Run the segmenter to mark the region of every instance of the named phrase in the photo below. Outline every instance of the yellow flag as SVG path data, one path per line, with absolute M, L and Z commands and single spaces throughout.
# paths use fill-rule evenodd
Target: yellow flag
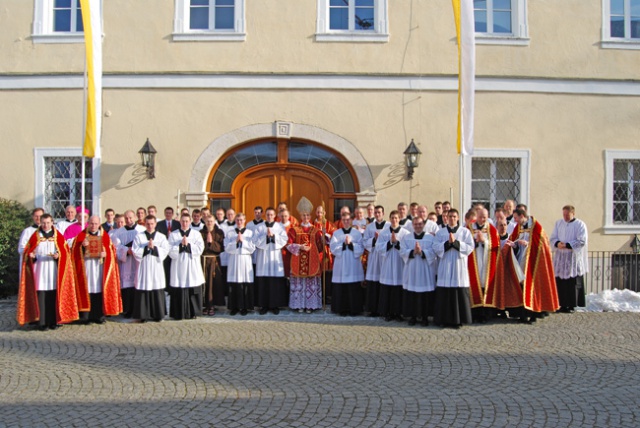
M 83 148 L 83 156 L 93 158 L 99 153 L 100 147 L 99 143 L 101 132 L 102 110 L 102 24 L 100 8 L 100 0 L 80 0 L 86 52 L 86 68 L 87 74 L 85 134 Z
M 474 147 L 474 107 L 475 85 L 475 24 L 473 4 L 473 0 L 452 0 L 455 20 L 458 45 L 459 78 L 458 101 L 457 153 L 472 156 Z

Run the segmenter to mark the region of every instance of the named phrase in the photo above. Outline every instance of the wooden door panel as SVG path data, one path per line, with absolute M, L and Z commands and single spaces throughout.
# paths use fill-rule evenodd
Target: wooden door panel
M 331 194 L 324 180 L 316 174 L 310 174 L 305 171 L 294 171 L 289 171 L 288 178 L 288 186 L 290 198 L 289 208 L 293 211 L 295 216 L 297 216 L 296 206 L 301 198 L 304 196 L 310 200 L 314 207 L 320 206 L 324 200 L 327 209 Z
M 260 174 L 254 177 L 252 173 L 242 182 L 238 209 L 245 213 L 248 219 L 253 219 L 253 210 L 255 206 L 261 206 L 265 209 L 270 206 L 275 206 L 275 196 L 278 183 L 278 177 L 272 173 Z

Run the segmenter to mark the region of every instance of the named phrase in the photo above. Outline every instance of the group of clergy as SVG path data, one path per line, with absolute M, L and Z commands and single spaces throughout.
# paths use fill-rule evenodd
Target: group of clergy
M 436 203 L 431 213 L 425 205 L 400 203 L 386 218 L 383 206 L 343 207 L 336 222 L 327 221 L 323 206 L 314 207 L 304 196 L 297 205 L 297 220 L 282 202 L 277 208 L 255 207 L 252 221 L 231 209 L 181 211 L 176 220 L 172 207 L 167 207 L 160 221 L 154 206 L 116 215 L 112 209 L 105 211 L 106 222 L 78 207 L 66 207 L 66 219 L 55 224 L 51 215 L 38 208 L 32 211 L 33 225 L 24 230 L 19 243 L 21 266 L 17 319 L 21 325 L 30 323 L 49 330 L 74 321 L 104 323 L 106 317 L 119 315 L 141 321 L 161 321 L 167 314 L 165 292 L 169 298 L 169 317 L 179 320 L 215 314 L 215 308 L 226 306 L 230 315 L 245 315 L 257 307 L 260 314 L 277 313 L 283 308 L 312 313 L 330 300 L 332 312 L 339 314 L 379 316 L 388 321 L 408 319 L 409 324 L 448 326 L 456 328 L 474 321 L 484 322 L 493 317 L 514 318 L 529 323 L 553 311 L 571 312 L 577 306 L 584 306 L 583 275 L 588 271 L 586 225 L 576 218 L 573 206 L 563 206 L 563 218 L 557 222 L 550 240 L 524 205 L 506 201 L 491 220 L 485 207 L 478 203 L 463 218 L 448 202 Z

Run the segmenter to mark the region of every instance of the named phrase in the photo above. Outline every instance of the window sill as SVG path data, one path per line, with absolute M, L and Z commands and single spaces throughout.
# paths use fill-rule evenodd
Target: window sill
M 389 34 L 377 33 L 369 32 L 365 33 L 353 32 L 336 32 L 334 33 L 316 33 L 315 38 L 316 42 L 340 42 L 373 43 L 387 43 L 389 40 Z
M 611 39 L 609 40 L 605 40 L 601 41 L 601 47 L 604 49 L 613 49 L 634 50 L 640 50 L 640 39 L 636 40 L 631 40 L 625 39 L 615 40 Z
M 512 35 L 504 35 L 502 36 L 489 34 L 479 33 L 475 33 L 475 39 L 476 45 L 495 45 L 518 46 L 529 46 L 531 40 L 527 37 L 520 37 Z
M 36 43 L 51 44 L 63 44 L 84 43 L 84 35 L 83 31 L 78 33 L 61 33 L 39 34 L 32 34 L 31 38 L 34 44 Z
M 607 225 L 603 227 L 604 235 L 627 234 L 640 234 L 640 225 Z
M 226 32 L 190 32 L 188 33 L 172 33 L 172 40 L 175 42 L 194 42 L 192 41 L 214 42 L 218 41 L 223 42 L 242 42 L 246 40 L 246 33 Z

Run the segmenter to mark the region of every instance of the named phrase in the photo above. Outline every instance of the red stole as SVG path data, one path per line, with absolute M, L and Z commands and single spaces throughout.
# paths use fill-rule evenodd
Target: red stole
M 322 242 L 325 243 L 324 254 L 324 269 L 328 271 L 332 270 L 333 266 L 334 258 L 332 253 L 331 253 L 329 244 L 326 244 L 325 236 L 322 237 Z M 321 221 L 315 220 L 313 226 L 317 229 L 326 233 L 332 236 L 335 231 L 339 229 L 332 223 L 325 219 L 324 226 Z M 342 224 L 340 219 L 339 223 Z
M 103 281 L 102 285 L 103 295 L 103 314 L 107 316 L 119 315 L 122 311 L 122 303 L 120 289 L 120 279 L 114 247 L 108 234 L 102 231 L 101 238 L 104 251 L 107 255 L 103 261 Z M 90 305 L 87 280 L 84 265 L 84 253 L 82 250 L 82 244 L 87 234 L 87 230 L 83 230 L 76 238 L 72 250 L 72 256 L 75 268 L 76 278 L 76 283 L 80 294 L 87 297 L 86 306 L 81 307 L 80 311 L 86 311 L 90 310 Z
M 288 233 L 289 243 L 301 245 L 310 245 L 310 251 L 299 251 L 297 255 L 291 253 L 291 276 L 304 278 L 307 277 L 315 277 L 321 275 L 321 267 L 323 243 L 322 232 L 312 226 L 306 229 L 301 227 L 292 227 Z
M 483 229 L 475 229 L 472 222 L 467 225 L 473 236 L 477 231 L 483 231 L 488 227 L 488 240 L 485 242 L 484 261 L 486 272 L 484 283 L 480 277 L 477 260 L 477 253 L 475 250 L 468 259 L 468 267 L 470 283 L 471 304 L 473 308 L 477 307 L 481 307 L 485 305 L 485 297 L 482 291 L 486 292 L 490 285 L 492 285 L 495 279 L 497 257 L 500 247 L 500 239 L 496 228 L 488 222 Z
M 54 239 L 58 254 L 57 287 L 57 322 L 61 324 L 74 321 L 79 318 L 77 297 L 74 282 L 74 276 L 73 265 L 69 257 L 69 248 L 62 235 L 54 229 Z M 40 314 L 34 272 L 34 263 L 29 255 L 36 249 L 41 239 L 40 231 L 38 229 L 31 237 L 25 248 L 22 265 L 22 273 L 18 295 L 18 303 L 16 317 L 18 323 L 21 325 L 40 320 Z

